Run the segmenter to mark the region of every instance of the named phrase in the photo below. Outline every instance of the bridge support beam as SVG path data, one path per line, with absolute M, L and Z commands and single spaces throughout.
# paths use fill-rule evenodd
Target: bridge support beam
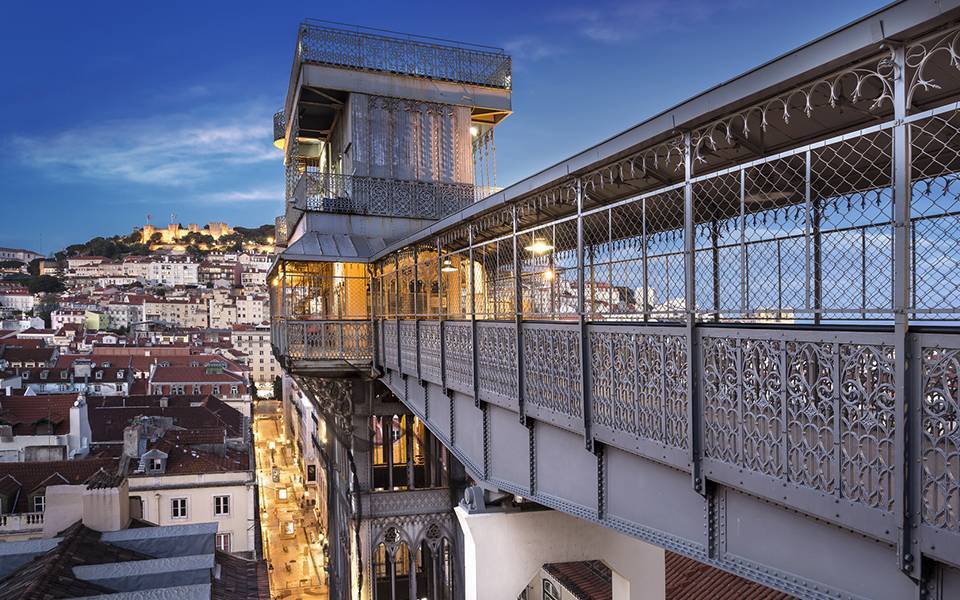
M 661 600 L 665 598 L 664 550 L 599 525 L 553 510 L 517 512 L 470 513 L 458 506 L 456 514 L 463 532 L 464 548 L 465 600 L 493 598 L 515 598 L 534 577 L 542 565 L 550 563 L 601 560 L 613 571 L 613 600 Z

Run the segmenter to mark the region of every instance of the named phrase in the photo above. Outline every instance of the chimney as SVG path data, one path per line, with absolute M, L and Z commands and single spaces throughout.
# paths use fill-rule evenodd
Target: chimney
M 127 478 L 102 471 L 89 480 L 82 494 L 82 521 L 84 526 L 99 532 L 118 531 L 126 528 L 130 522 L 130 504 Z
M 136 423 L 125 428 L 123 432 L 123 455 L 130 458 L 139 459 L 142 454 L 141 448 L 145 447 L 146 440 L 142 438 L 140 424 Z

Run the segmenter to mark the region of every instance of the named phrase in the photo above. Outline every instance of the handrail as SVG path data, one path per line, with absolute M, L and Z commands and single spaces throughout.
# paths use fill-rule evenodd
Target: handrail
M 511 58 L 503 50 L 421 36 L 405 35 L 363 28 L 331 27 L 320 22 L 308 21 L 301 25 L 298 45 L 300 61 L 367 70 L 388 72 L 432 79 L 452 81 L 509 90 L 511 86 Z

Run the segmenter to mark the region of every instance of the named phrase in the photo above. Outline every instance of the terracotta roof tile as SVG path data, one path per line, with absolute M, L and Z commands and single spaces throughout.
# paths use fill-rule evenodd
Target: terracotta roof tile
M 665 555 L 666 587 L 666 600 L 793 600 L 793 596 L 748 580 L 687 557 L 667 551 Z

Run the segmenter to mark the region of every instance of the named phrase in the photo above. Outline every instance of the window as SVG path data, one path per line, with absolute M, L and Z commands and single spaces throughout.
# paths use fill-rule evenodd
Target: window
M 238 395 L 238 386 L 236 385 L 231 385 L 231 390 L 230 392 L 231 396 L 235 396 Z
M 231 544 L 231 533 L 216 533 L 216 549 L 225 552 L 230 552 Z
M 184 393 L 184 385 L 182 384 L 178 384 L 171 386 L 172 394 L 177 395 L 183 395 Z
M 230 515 L 230 496 L 226 495 L 222 495 L 220 496 L 214 496 L 214 514 L 218 516 Z
M 183 519 L 187 518 L 187 498 L 173 498 L 171 501 L 171 518 L 176 519 Z
M 220 386 L 218 385 L 214 385 L 213 388 L 213 394 L 215 395 L 219 395 L 220 393 Z
M 198 384 L 194 384 L 192 388 L 192 393 L 195 395 L 199 395 L 201 392 L 201 386 Z
M 45 509 L 45 495 L 38 495 L 33 497 L 33 512 L 43 512 Z
M 543 592 L 542 596 L 543 600 L 560 600 L 560 595 L 556 587 L 551 581 L 547 579 L 542 579 L 543 588 Z
M 160 458 L 150 458 L 149 469 L 151 471 L 163 471 L 164 469 L 163 460 Z

